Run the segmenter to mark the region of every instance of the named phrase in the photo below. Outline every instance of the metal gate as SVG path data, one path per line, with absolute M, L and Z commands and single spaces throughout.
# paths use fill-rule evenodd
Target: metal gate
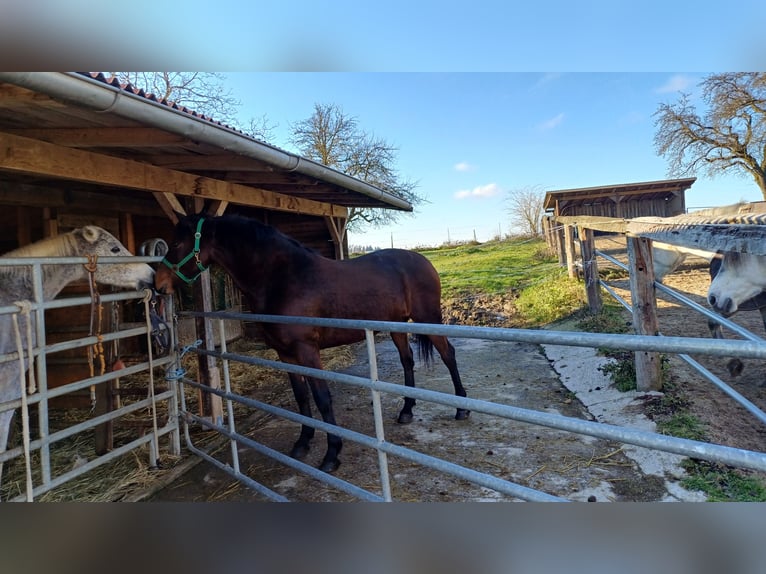
M 18 410 L 24 422 L 20 446 L 13 446 L 0 453 L 0 464 L 4 469 L 2 486 L 5 499 L 16 501 L 31 500 L 125 454 L 137 449 L 148 450 L 148 466 L 154 466 L 160 455 L 160 438 L 167 437 L 168 443 L 164 452 L 177 455 L 180 450 L 180 440 L 175 382 L 170 380 L 165 390 L 155 387 L 155 368 L 163 370 L 174 361 L 173 356 L 153 357 L 150 337 L 153 327 L 149 321 L 149 291 L 135 291 L 101 294 L 98 301 L 102 307 L 120 303 L 144 305 L 145 322 L 122 323 L 113 331 L 53 342 L 46 338 L 46 310 L 93 305 L 93 299 L 87 295 L 42 301 L 42 289 L 38 289 L 36 299 L 23 306 L 11 305 L 0 307 L 0 315 L 18 316 L 28 313 L 34 318 L 34 344 L 30 350 L 25 333 L 17 350 L 0 355 L 0 363 L 20 364 L 20 355 L 26 360 L 32 354 L 37 388 L 33 394 L 24 393 L 21 399 L 0 404 L 0 412 Z M 85 354 L 92 347 L 139 341 L 146 339 L 147 354 L 119 371 L 107 371 L 99 367 L 88 377 L 54 387 L 49 386 L 48 358 L 57 353 L 76 350 Z M 117 408 L 96 410 L 94 404 L 90 411 L 76 418 L 53 422 L 55 409 L 51 403 L 76 393 L 90 390 L 91 397 L 106 395 L 97 391 L 117 379 L 125 379 L 138 374 L 145 383 L 136 396 L 122 398 Z M 42 266 L 58 264 L 83 265 L 90 262 L 84 257 L 53 258 L 0 258 L 0 266 L 27 266 L 31 268 L 34 283 L 42 286 Z M 89 436 L 96 428 L 113 423 L 127 428 L 118 445 L 100 454 L 94 454 Z M 64 465 L 53 464 L 53 455 L 65 442 L 77 439 L 85 440 L 89 446 L 77 459 Z M 128 418 L 137 414 L 149 419 L 151 429 L 147 432 Z M 98 265 L 125 264 L 127 257 L 103 257 L 98 259 Z M 17 484 L 11 484 L 8 471 L 15 465 L 25 467 Z M 160 261 L 162 257 L 131 257 L 129 262 L 150 263 Z M 158 424 L 158 411 L 162 412 L 163 424 Z
M 427 390 L 378 380 L 374 332 L 403 332 L 417 334 L 433 334 L 459 338 L 643 351 L 655 350 L 670 353 L 696 353 L 719 356 L 737 356 L 766 359 L 766 342 L 549 331 L 367 321 L 356 321 L 216 312 L 206 313 L 191 312 L 182 314 L 217 321 L 222 334 L 224 320 L 237 320 L 312 325 L 328 327 L 361 329 L 365 331 L 370 375 L 363 377 L 302 367 L 228 352 L 223 335 L 220 350 L 189 347 L 184 350 L 215 357 L 223 368 L 223 389 L 212 389 L 185 376 L 182 369 L 178 369 L 179 393 L 187 446 L 189 450 L 271 500 L 286 501 L 286 497 L 241 470 L 239 462 L 239 449 L 252 449 L 336 489 L 368 501 L 392 501 L 388 464 L 388 456 L 402 457 L 421 465 L 522 500 L 537 501 L 564 501 L 562 497 L 523 486 L 489 474 L 433 457 L 413 449 L 390 442 L 383 433 L 380 393 L 390 393 L 541 426 L 754 470 L 766 471 L 766 454 L 632 429 Z M 261 365 L 286 372 L 318 377 L 341 384 L 368 389 L 371 394 L 371 408 L 375 423 L 375 435 L 371 436 L 300 415 L 295 412 L 230 392 L 229 366 L 234 362 Z M 235 404 L 313 427 L 376 450 L 378 455 L 379 488 L 373 491 L 323 472 L 274 450 L 242 433 L 233 414 Z M 187 386 L 220 397 L 225 403 L 225 421 L 216 422 L 191 412 L 185 405 L 183 388 Z M 217 431 L 230 442 L 230 462 L 217 457 L 195 443 L 189 431 L 190 424 Z

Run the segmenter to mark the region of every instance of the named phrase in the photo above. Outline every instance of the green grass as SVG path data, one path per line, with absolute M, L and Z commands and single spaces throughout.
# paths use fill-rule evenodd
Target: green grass
M 560 268 L 556 258 L 550 255 L 543 240 L 530 241 L 500 241 L 423 250 L 419 251 L 431 261 L 441 276 L 443 296 L 450 297 L 473 293 L 495 294 L 511 291 L 517 291 L 560 272 Z
M 428 249 L 419 251 L 432 262 L 440 275 L 442 283 L 442 293 L 444 298 L 459 297 L 474 294 L 504 294 L 511 293 L 516 296 L 517 318 L 519 323 L 530 327 L 541 326 L 568 316 L 585 306 L 585 292 L 581 281 L 568 278 L 565 271 L 559 264 L 557 258 L 550 253 L 543 239 L 502 241 Z
M 698 490 L 704 492 L 709 502 L 766 502 L 766 488 L 760 479 L 722 465 L 698 460 L 687 459 L 683 464 L 689 476 L 682 481 L 683 486 L 690 490 Z

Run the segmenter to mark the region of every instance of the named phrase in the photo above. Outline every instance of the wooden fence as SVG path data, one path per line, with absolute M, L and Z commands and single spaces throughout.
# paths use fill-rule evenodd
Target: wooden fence
M 556 251 L 560 263 L 568 268 L 570 278 L 582 270 L 589 310 L 596 314 L 603 308 L 594 238 L 596 231 L 626 235 L 634 330 L 640 335 L 659 335 L 652 249 L 652 240 L 707 251 L 734 251 L 766 256 L 766 213 L 749 213 L 723 217 L 697 216 L 691 214 L 667 218 L 643 217 L 629 220 L 625 219 L 588 216 L 564 216 L 546 219 L 544 226 L 546 239 L 550 248 Z M 638 390 L 662 390 L 660 353 L 655 351 L 637 351 L 634 355 Z M 580 240 L 579 265 L 575 248 L 575 236 Z

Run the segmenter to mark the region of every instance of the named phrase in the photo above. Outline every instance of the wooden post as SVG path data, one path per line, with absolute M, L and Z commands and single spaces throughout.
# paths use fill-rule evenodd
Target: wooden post
M 595 256 L 595 252 L 593 236 L 593 231 L 584 227 L 580 227 L 578 233 L 580 240 L 584 278 L 586 290 L 586 294 L 590 312 L 596 314 L 600 312 L 602 307 L 602 301 L 599 283 L 598 268 Z
M 627 245 L 630 273 L 630 282 L 634 328 L 637 334 L 655 336 L 659 333 L 656 309 L 656 297 L 651 247 L 651 241 L 646 238 L 627 236 Z M 655 351 L 636 351 L 634 354 L 637 386 L 638 391 L 662 390 L 662 386 L 660 353 Z
M 542 219 L 542 228 L 543 236 L 546 242 L 549 251 L 551 247 L 549 229 L 549 225 L 550 219 L 545 215 Z
M 215 357 L 198 355 L 199 382 L 215 389 L 221 389 L 220 373 Z M 199 411 L 201 417 L 210 416 L 212 422 L 216 424 L 222 424 L 223 416 L 222 399 L 216 395 L 209 393 L 201 393 Z M 200 288 L 194 290 L 195 308 L 208 312 L 213 310 L 212 293 L 209 269 L 201 274 L 199 283 Z M 204 348 L 208 350 L 215 350 L 215 341 L 212 321 L 199 317 L 195 321 L 197 336 L 203 343 Z
M 556 250 L 560 266 L 566 266 L 565 245 L 565 237 L 563 225 L 557 223 L 554 235 L 555 239 L 556 246 Z
M 568 272 L 568 278 L 576 278 L 575 259 L 574 228 L 572 225 L 564 225 L 564 232 L 565 238 L 564 242 L 566 261 Z

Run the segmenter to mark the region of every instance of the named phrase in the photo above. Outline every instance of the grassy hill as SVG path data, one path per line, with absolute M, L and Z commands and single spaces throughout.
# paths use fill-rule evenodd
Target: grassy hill
M 479 296 L 512 298 L 515 316 L 513 321 L 516 326 L 539 326 L 562 318 L 581 308 L 584 303 L 584 288 L 579 280 L 569 279 L 555 256 L 550 253 L 542 239 L 491 242 L 429 249 L 419 251 L 434 264 L 441 277 L 443 298 L 447 307 L 459 300 L 472 300 Z

